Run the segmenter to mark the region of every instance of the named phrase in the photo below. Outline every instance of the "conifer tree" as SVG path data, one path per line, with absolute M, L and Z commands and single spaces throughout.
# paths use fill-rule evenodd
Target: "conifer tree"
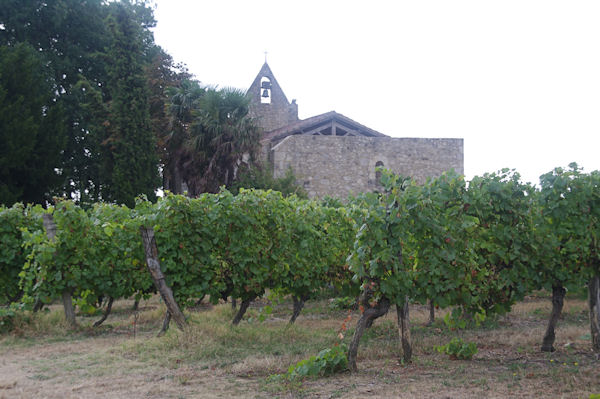
M 144 73 L 144 59 L 143 49 L 145 32 L 135 20 L 128 7 L 120 3 L 113 3 L 107 23 L 111 34 L 111 43 L 107 56 L 111 63 L 107 66 L 108 74 L 108 89 L 110 96 L 108 127 L 108 136 L 104 142 L 106 156 L 103 168 L 106 180 L 104 199 L 133 206 L 136 195 L 144 194 L 151 200 L 155 198 L 155 191 L 160 183 L 158 172 L 158 158 L 156 154 L 155 141 L 151 127 L 149 108 L 149 94 Z

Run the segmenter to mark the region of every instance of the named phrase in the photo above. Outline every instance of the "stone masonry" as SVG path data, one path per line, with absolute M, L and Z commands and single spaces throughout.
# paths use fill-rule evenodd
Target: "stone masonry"
M 424 182 L 429 177 L 439 176 L 445 171 L 453 169 L 460 174 L 464 173 L 463 139 L 395 138 L 387 136 L 334 111 L 300 120 L 295 99 L 290 103 L 279 85 L 266 61 L 248 91 L 250 102 L 250 115 L 255 118 L 263 133 L 261 141 L 264 158 L 272 164 L 274 177 L 281 177 L 291 167 L 299 182 L 307 191 L 310 197 L 332 196 L 343 199 L 352 194 L 381 189 L 376 176 L 376 166 L 382 166 L 399 174 L 415 178 L 419 182 Z
M 263 132 L 267 132 L 289 124 L 298 121 L 298 108 L 295 99 L 290 103 L 271 71 L 267 63 L 265 63 L 249 89 L 250 96 L 250 116 L 254 118 Z M 266 81 L 270 87 L 267 91 L 269 103 L 262 103 L 263 98 L 262 95 L 264 89 L 260 86 Z
M 418 182 L 423 182 L 429 177 L 438 176 L 445 171 L 453 169 L 459 174 L 464 174 L 463 149 L 463 139 L 392 138 L 388 137 L 346 137 L 293 135 L 285 138 L 271 149 L 275 177 L 281 177 L 290 166 L 298 178 L 298 182 L 305 187 L 311 197 L 322 197 L 327 195 L 342 198 L 352 194 L 380 189 L 376 179 L 376 165 L 380 165 L 401 175 L 414 177 Z

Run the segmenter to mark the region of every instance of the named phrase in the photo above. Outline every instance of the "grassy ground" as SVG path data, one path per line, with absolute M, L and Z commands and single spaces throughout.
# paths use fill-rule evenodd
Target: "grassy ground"
M 411 308 L 414 360 L 410 365 L 399 364 L 395 311 L 377 321 L 365 335 L 359 348 L 358 374 L 344 373 L 331 377 L 284 383 L 268 380 L 268 376 L 286 371 L 289 366 L 339 342 L 338 333 L 348 311 L 331 309 L 328 301 L 309 302 L 294 326 L 289 326 L 287 320 L 291 312 L 291 303 L 279 304 L 263 323 L 258 321 L 259 306 L 252 307 L 246 320 L 237 327 L 229 326 L 233 313 L 229 305 L 207 306 L 188 312 L 190 327 L 186 333 L 171 329 L 165 337 L 156 338 L 164 310 L 156 298 L 144 303 L 138 313 L 131 311 L 132 301 L 122 301 L 114 305 L 114 312 L 102 326 L 95 329 L 90 326 L 97 317 L 78 316 L 81 329 L 69 331 L 62 319 L 61 307 L 56 306 L 44 314 L 18 318 L 12 334 L 0 336 L 0 398 L 223 398 L 242 397 L 265 398 L 360 398 L 365 397 L 440 398 L 522 397 L 587 398 L 594 393 L 600 393 L 600 361 L 590 349 L 589 325 L 585 300 L 568 299 L 557 332 L 556 352 L 550 354 L 538 352 L 550 308 L 550 299 L 534 297 L 518 304 L 511 314 L 486 322 L 482 327 L 456 332 L 448 331 L 441 321 L 442 312 L 433 326 L 425 327 L 427 309 L 418 305 Z M 436 351 L 434 347 L 447 343 L 454 335 L 477 343 L 479 351 L 471 361 L 452 360 Z M 359 316 L 355 312 L 347 326 L 353 326 Z M 350 327 L 343 341 L 348 342 L 352 334 Z

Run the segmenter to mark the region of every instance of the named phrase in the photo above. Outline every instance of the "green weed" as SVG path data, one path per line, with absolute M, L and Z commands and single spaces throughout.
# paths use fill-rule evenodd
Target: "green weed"
M 449 355 L 450 359 L 471 360 L 473 356 L 478 351 L 476 343 L 472 342 L 465 343 L 462 339 L 458 338 L 453 338 L 448 344 L 436 347 L 439 353 L 443 353 Z

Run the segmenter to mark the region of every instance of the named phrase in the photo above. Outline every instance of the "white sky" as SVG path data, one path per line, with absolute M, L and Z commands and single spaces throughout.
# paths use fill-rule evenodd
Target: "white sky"
M 574 161 L 590 171 L 600 168 L 600 1 L 505 0 L 369 1 L 306 0 L 300 1 L 276 0 L 155 0 L 157 25 L 154 39 L 179 62 L 184 62 L 202 83 L 248 89 L 264 61 L 264 52 L 268 50 L 268 63 L 289 100 L 297 99 L 301 119 L 334 110 L 384 134 L 396 137 L 440 137 L 465 138 L 465 172 L 468 178 L 505 167 L 516 168 L 526 181 L 537 183 L 539 175 Z

